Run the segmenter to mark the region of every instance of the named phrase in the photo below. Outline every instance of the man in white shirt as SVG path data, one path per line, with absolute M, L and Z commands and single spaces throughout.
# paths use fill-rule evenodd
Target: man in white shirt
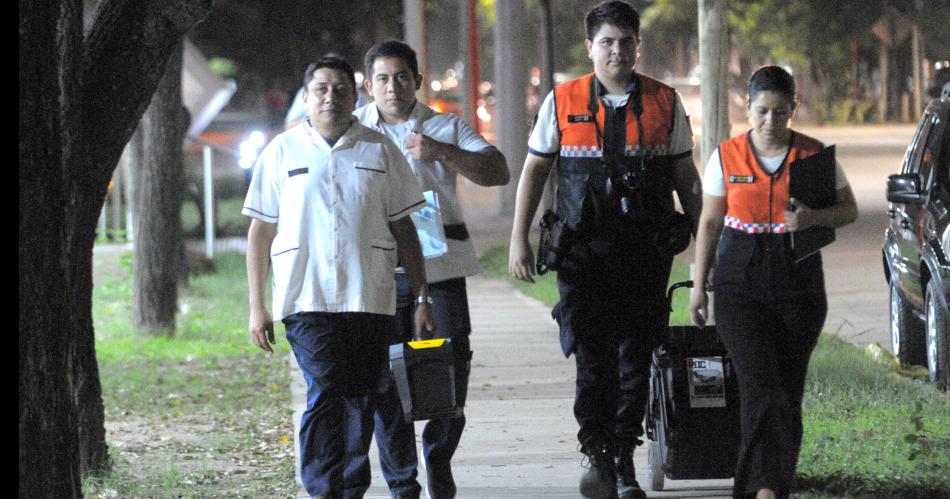
M 273 312 L 286 325 L 286 334 L 307 382 L 307 409 L 302 416 L 300 431 L 301 477 L 307 491 L 314 497 L 361 497 L 371 482 L 368 474 L 344 478 L 345 459 L 348 454 L 367 454 L 372 435 L 372 416 L 375 399 L 385 381 L 388 339 L 394 326 L 395 292 L 392 277 L 398 255 L 421 306 L 416 309 L 417 336 L 427 336 L 433 327 L 421 250 L 409 214 L 425 205 L 422 195 L 400 151 L 384 136 L 359 124 L 351 115 L 357 97 L 353 69 L 342 59 L 326 57 L 308 67 L 304 79 L 308 120 L 275 138 L 260 155 L 242 213 L 253 218 L 248 235 L 247 263 L 250 301 L 249 331 L 254 342 L 269 353 L 274 340 L 273 320 L 264 302 L 269 265 L 273 265 Z
M 505 185 L 510 177 L 505 157 L 474 130 L 452 114 L 437 112 L 416 100 L 415 93 L 422 85 L 415 52 L 404 42 L 388 41 L 376 45 L 369 50 L 365 58 L 367 77 L 363 85 L 375 101 L 354 112 L 361 123 L 382 132 L 399 146 L 423 190 L 433 192 L 438 196 L 448 247 L 447 254 L 426 260 L 426 269 L 436 322 L 435 337 L 451 338 L 456 357 L 455 376 L 457 402 L 463 407 L 466 398 L 471 356 L 469 337 L 471 330 L 466 291 L 465 277 L 479 272 L 475 250 L 465 227 L 456 189 L 458 174 L 481 186 Z M 394 497 L 416 498 L 421 491 L 416 478 L 417 458 L 413 425 L 404 419 L 395 390 L 390 390 L 377 410 L 375 430 L 383 473 Z M 457 493 L 450 462 L 464 429 L 465 416 L 429 419 L 422 434 L 423 453 L 428 479 L 427 494 L 432 498 L 452 498 Z M 413 325 L 412 317 L 414 302 L 405 274 L 397 273 L 397 330 L 392 343 L 411 340 Z

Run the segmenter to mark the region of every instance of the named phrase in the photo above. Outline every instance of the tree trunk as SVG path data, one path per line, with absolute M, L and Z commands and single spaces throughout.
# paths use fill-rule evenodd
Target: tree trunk
M 503 111 L 496 114 L 496 146 L 506 157 L 512 173 L 510 183 L 499 188 L 499 215 L 511 215 L 514 211 L 516 193 L 527 150 L 527 141 L 529 130 L 529 123 L 527 115 L 525 90 L 529 80 L 529 66 L 526 55 L 528 44 L 525 30 L 521 25 L 527 17 L 522 0 L 501 0 L 495 2 L 495 47 L 495 92 L 496 102 L 495 109 Z
M 145 156 L 138 180 L 134 220 L 138 223 L 133 260 L 134 277 L 133 300 L 133 322 L 135 327 L 149 333 L 173 333 L 177 306 L 177 284 L 182 263 L 180 210 L 181 206 L 184 174 L 182 149 L 183 129 L 181 90 L 182 53 L 180 44 L 173 53 L 160 84 L 142 121 Z
M 33 2 L 21 0 L 19 6 L 19 262 L 19 497 L 81 497 L 79 461 L 77 453 L 77 425 L 73 401 L 73 377 L 71 361 L 74 343 L 71 311 L 69 306 L 68 263 L 64 226 L 66 213 L 63 209 L 67 198 L 63 167 L 76 145 L 76 107 L 78 91 L 76 66 L 69 64 L 79 57 L 82 29 L 81 2 Z
M 719 143 L 729 138 L 730 126 L 728 111 L 728 74 L 727 70 L 728 54 L 728 30 L 726 22 L 726 0 L 699 0 L 699 43 L 700 63 L 702 75 L 701 99 L 703 108 L 700 164 L 704 165 Z
M 101 394 L 92 323 L 92 253 L 97 218 L 102 208 L 108 181 L 164 70 L 168 55 L 181 36 L 210 11 L 210 0 L 145 1 L 107 0 L 100 7 L 87 37 L 83 38 L 82 0 L 38 2 L 20 1 L 19 8 L 19 342 L 19 496 L 24 497 L 80 497 L 82 471 L 100 469 L 107 462 Z
M 88 195 L 76 190 L 72 191 L 73 223 L 66 228 L 76 246 L 70 256 L 70 274 L 72 293 L 71 302 L 74 321 L 75 347 L 72 361 L 75 381 L 74 399 L 78 421 L 78 435 L 80 470 L 83 476 L 104 470 L 109 467 L 108 451 L 105 439 L 104 411 L 99 371 L 96 355 L 92 311 L 92 247 L 94 243 L 96 217 L 103 204 L 107 187 L 107 182 Z
M 415 50 L 417 57 L 418 70 L 424 77 L 424 86 L 416 93 L 418 98 L 424 102 L 428 102 L 428 83 L 429 85 L 427 38 L 426 33 L 425 0 L 403 0 L 403 39 Z
M 66 165 L 70 200 L 66 226 L 72 286 L 73 325 L 77 343 L 74 360 L 81 463 L 83 473 L 104 469 L 108 464 L 100 380 L 95 354 L 95 341 L 92 317 L 92 250 L 95 239 L 95 223 L 104 201 L 107 185 L 125 146 L 129 141 L 163 74 L 171 53 L 180 44 L 181 36 L 210 12 L 211 0 L 142 1 L 120 0 L 102 0 L 94 17 L 94 25 L 87 31 L 81 60 L 72 62 L 82 68 L 82 151 Z

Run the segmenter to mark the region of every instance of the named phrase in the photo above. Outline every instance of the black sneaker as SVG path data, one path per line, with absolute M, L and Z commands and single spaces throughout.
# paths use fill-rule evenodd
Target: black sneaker
M 617 474 L 616 465 L 613 457 L 608 454 L 606 450 L 600 450 L 586 454 L 589 461 L 589 468 L 582 476 L 580 480 L 580 492 L 583 497 L 590 499 L 618 499 L 618 491 L 616 486 L 617 480 Z
M 633 462 L 633 449 L 623 449 L 617 459 L 617 489 L 619 499 L 646 499 L 646 495 L 635 478 L 635 470 Z

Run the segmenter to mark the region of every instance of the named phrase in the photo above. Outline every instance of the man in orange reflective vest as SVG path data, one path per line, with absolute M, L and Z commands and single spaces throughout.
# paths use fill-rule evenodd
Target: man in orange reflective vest
M 544 259 L 547 266 L 558 271 L 559 301 L 552 314 L 559 321 L 563 352 L 575 355 L 577 374 L 574 413 L 580 427 L 578 434 L 582 452 L 590 459 L 590 468 L 581 478 L 580 489 L 585 498 L 646 497 L 635 480 L 632 459 L 633 448 L 639 445 L 648 390 L 650 355 L 656 339 L 668 323 L 665 292 L 675 251 L 668 242 L 675 226 L 684 224 L 674 210 L 674 189 L 694 228 L 702 201 L 699 180 L 692 158 L 692 132 L 680 98 L 673 88 L 634 71 L 640 41 L 638 12 L 622 1 L 600 3 L 586 15 L 586 45 L 595 72 L 558 86 L 543 102 L 529 142 L 529 150 L 519 185 L 510 248 L 509 270 L 517 278 L 530 282 L 535 271 L 528 233 L 544 184 L 556 160 L 558 168 L 557 222 L 561 236 L 556 257 Z

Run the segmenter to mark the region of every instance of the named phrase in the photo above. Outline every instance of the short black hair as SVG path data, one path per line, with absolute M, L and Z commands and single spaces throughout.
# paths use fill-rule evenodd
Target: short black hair
M 356 91 L 355 72 L 350 64 L 340 57 L 335 55 L 325 55 L 315 62 L 309 64 L 305 72 L 303 82 L 304 88 L 306 88 L 312 79 L 315 72 L 320 69 L 327 68 L 343 71 L 348 76 L 355 94 Z
M 396 58 L 401 60 L 408 65 L 414 76 L 419 76 L 418 62 L 416 52 L 407 44 L 398 40 L 389 40 L 375 44 L 366 53 L 364 60 L 367 78 L 372 78 L 373 72 L 373 64 L 377 58 Z
M 773 66 L 763 66 L 758 69 L 752 74 L 748 83 L 748 97 L 750 102 L 754 100 L 759 93 L 763 91 L 770 91 L 781 94 L 791 103 L 795 104 L 797 100 L 796 87 L 794 79 L 790 73 L 781 67 L 772 65 Z
M 620 1 L 606 1 L 600 3 L 588 12 L 585 17 L 585 21 L 586 35 L 588 40 L 592 40 L 600 28 L 605 23 L 610 24 L 623 29 L 631 29 L 636 35 L 639 40 L 640 22 L 640 18 L 638 13 L 630 4 Z

